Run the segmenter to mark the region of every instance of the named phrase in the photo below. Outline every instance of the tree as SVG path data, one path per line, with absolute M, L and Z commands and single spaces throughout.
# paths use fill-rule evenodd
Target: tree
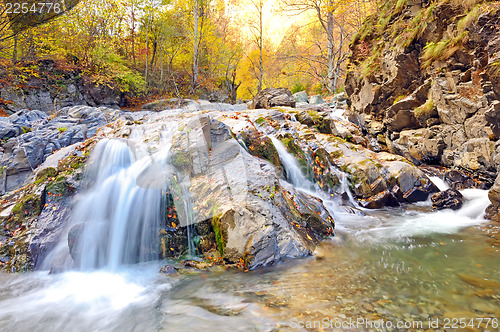
M 359 17 L 367 16 L 369 9 L 360 12 L 360 8 L 365 1 L 361 0 L 282 0 L 285 9 L 295 15 L 313 12 L 319 25 L 326 40 L 326 47 L 323 47 L 322 43 L 314 42 L 301 53 L 290 55 L 293 59 L 307 63 L 310 67 L 310 72 L 321 77 L 324 85 L 329 92 L 333 93 L 337 90 L 339 80 L 341 76 L 341 68 L 347 58 L 347 44 L 360 21 Z M 317 52 L 310 52 L 316 48 Z M 351 14 L 356 11 L 356 15 Z M 318 71 L 318 67 L 323 69 Z
M 199 80 L 199 72 L 200 50 L 203 40 L 204 35 L 203 35 L 205 24 L 207 20 L 208 12 L 211 1 L 209 0 L 192 0 L 193 29 L 193 58 L 192 62 L 191 85 L 191 93 L 195 93 L 199 85 L 198 78 Z
M 263 35 L 264 31 L 263 26 L 263 6 L 264 8 L 263 0 L 251 0 L 252 5 L 256 8 L 257 14 L 258 19 L 256 24 L 252 22 L 250 26 L 253 37 L 253 41 L 258 48 L 259 52 L 258 77 L 258 81 L 257 92 L 260 92 L 262 89 L 263 78 L 264 74 L 263 59 Z
M 78 4 L 80 0 L 67 0 L 64 2 L 57 2 L 43 3 L 33 0 L 27 0 L 22 2 L 10 0 L 4 0 L 0 5 L 0 43 L 3 47 L 6 41 L 13 39 L 13 47 L 12 60 L 14 64 L 17 60 L 18 35 L 30 29 L 46 23 L 65 13 L 70 10 Z

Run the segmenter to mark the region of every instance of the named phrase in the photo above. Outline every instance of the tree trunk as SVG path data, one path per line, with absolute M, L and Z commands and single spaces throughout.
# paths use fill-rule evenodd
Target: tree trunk
M 150 18 L 148 15 L 146 23 L 146 52 L 145 71 L 145 80 L 147 86 L 148 71 L 149 47 L 149 30 Z
M 160 40 L 160 46 L 159 50 L 160 54 L 159 53 L 160 69 L 160 79 L 162 90 L 163 92 L 165 85 L 163 81 L 164 69 L 163 56 L 163 52 L 162 48 L 164 37 L 162 36 Z
M 264 72 L 263 67 L 263 4 L 262 0 L 260 0 L 259 5 L 259 51 L 260 55 L 259 64 L 259 81 L 258 85 L 257 92 L 260 92 L 262 89 L 262 85 Z
M 198 28 L 199 22 L 198 24 L 199 16 L 199 0 L 194 0 L 193 17 L 194 38 L 193 59 L 192 68 L 192 72 L 191 93 L 195 93 L 197 86 L 199 67 L 198 69 L 199 53 L 199 33 Z
M 157 41 L 156 37 L 153 41 L 153 45 L 152 56 L 150 63 L 150 66 L 151 70 L 153 73 L 154 74 L 153 66 L 155 62 L 155 58 L 157 50 Z
M 18 34 L 14 35 L 14 43 L 12 57 L 12 62 L 14 65 L 17 61 L 17 50 Z
M 131 30 L 131 48 L 134 66 L 135 67 L 136 67 L 136 63 L 135 44 L 135 16 L 134 5 L 132 2 L 131 15 L 131 25 L 132 23 Z
M 326 86 L 329 92 L 331 93 L 335 92 L 336 86 L 335 63 L 335 48 L 333 31 L 334 23 L 333 10 L 334 12 L 333 0 L 329 0 L 327 11 L 327 32 L 328 48 L 327 69 Z

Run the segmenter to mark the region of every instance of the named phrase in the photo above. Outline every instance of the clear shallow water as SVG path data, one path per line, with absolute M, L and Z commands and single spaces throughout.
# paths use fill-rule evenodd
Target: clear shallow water
M 476 319 L 480 317 L 500 318 L 500 229 L 468 216 L 473 209 L 466 205 L 459 212 L 445 211 L 429 213 L 427 206 L 416 206 L 406 211 L 392 210 L 373 211 L 371 217 L 349 216 L 337 221 L 339 233 L 336 239 L 326 242 L 318 248 L 316 257 L 292 261 L 248 273 L 231 271 L 172 276 L 159 274 L 160 263 L 125 266 L 119 271 L 68 272 L 53 275 L 43 272 L 14 275 L 0 274 L 0 325 L 4 331 L 197 331 L 203 329 L 226 331 L 293 330 L 300 322 L 320 323 L 329 318 L 339 322 L 360 319 L 371 321 L 420 321 L 424 324 L 437 318 L 443 323 L 446 319 L 459 318 Z M 477 196 L 469 204 L 477 207 L 484 193 L 470 192 L 469 198 Z M 356 227 L 350 226 L 357 217 Z M 364 330 L 359 326 L 354 330 Z M 309 330 L 322 330 L 314 327 Z

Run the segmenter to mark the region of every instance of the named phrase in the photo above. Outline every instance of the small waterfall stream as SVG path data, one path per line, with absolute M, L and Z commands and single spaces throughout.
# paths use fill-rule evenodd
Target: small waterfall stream
M 297 188 L 322 200 L 324 205 L 335 218 L 337 231 L 353 234 L 360 238 L 365 238 L 376 241 L 385 238 L 399 238 L 436 233 L 453 233 L 462 228 L 483 223 L 484 211 L 489 204 L 486 190 L 474 189 L 468 189 L 461 191 L 465 199 L 464 205 L 457 211 L 446 210 L 436 211 L 430 211 L 430 201 L 419 203 L 429 207 L 423 211 L 391 211 L 392 214 L 400 216 L 398 219 L 390 218 L 390 222 L 386 221 L 388 213 L 384 210 L 372 211 L 358 207 L 353 196 L 348 187 L 348 176 L 340 170 L 336 172 L 341 184 L 341 191 L 346 193 L 356 210 L 343 208 L 338 201 L 324 193 L 319 187 L 311 182 L 304 176 L 296 159 L 276 137 L 270 136 L 277 150 L 289 181 Z M 445 190 L 450 187 L 438 177 L 429 178 L 437 185 L 440 190 Z M 364 213 L 351 213 L 357 211 Z
M 283 144 L 280 140 L 275 137 L 271 135 L 269 137 L 272 141 L 277 150 L 280 157 L 282 163 L 285 169 L 287 180 L 297 188 L 301 189 L 310 190 L 315 190 L 315 186 L 303 173 L 297 160 L 288 152 Z
M 151 158 L 147 156 L 137 160 L 126 142 L 114 140 L 103 140 L 98 143 L 90 161 L 87 176 L 89 187 L 77 203 L 72 223 L 84 225 L 80 240 L 76 249 L 80 258 L 78 263 L 82 269 L 105 267 L 116 269 L 121 265 L 156 259 L 158 236 L 161 221 L 164 220 L 162 205 L 165 204 L 163 191 L 159 189 L 140 186 L 137 182 L 137 177 L 151 165 Z

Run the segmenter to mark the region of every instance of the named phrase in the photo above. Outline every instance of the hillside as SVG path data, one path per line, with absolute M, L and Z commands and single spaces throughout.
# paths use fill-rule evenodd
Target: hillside
M 498 149 L 500 134 L 500 21 L 499 15 L 500 2 L 472 1 L 395 1 L 389 0 L 380 8 L 379 12 L 368 18 L 350 45 L 351 53 L 345 86 L 351 102 L 350 119 L 363 127 L 367 135 L 375 137 L 382 148 L 403 155 L 417 164 L 432 164 L 446 166 L 471 175 L 476 181 L 465 185 L 489 188 L 493 183 L 500 167 L 500 153 Z

